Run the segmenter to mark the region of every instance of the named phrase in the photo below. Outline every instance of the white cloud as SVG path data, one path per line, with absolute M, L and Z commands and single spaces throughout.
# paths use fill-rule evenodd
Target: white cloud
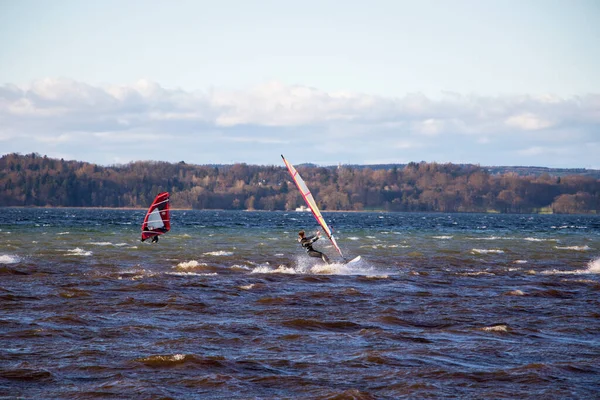
M 434 136 L 437 135 L 443 131 L 445 125 L 443 121 L 430 118 L 424 121 L 417 123 L 415 128 L 422 133 L 426 135 L 430 135 Z
M 577 156 L 577 149 L 572 145 L 566 145 L 562 147 L 538 146 L 533 146 L 526 148 L 518 150 L 517 152 L 520 156 L 533 157 L 546 157 L 550 158 L 565 157 L 572 155 Z
M 542 118 L 532 113 L 527 112 L 518 115 L 512 116 L 506 119 L 506 124 L 507 126 L 523 130 L 538 130 L 550 127 L 554 125 L 554 123 L 548 119 Z
M 414 141 L 398 141 L 394 143 L 393 142 L 393 147 L 397 149 L 406 150 L 413 149 L 423 146 L 419 143 Z
M 52 136 L 47 136 L 39 137 L 38 140 L 43 143 L 54 144 L 65 143 L 74 140 L 73 135 L 69 134 L 58 134 L 60 135 Z
M 287 147 L 304 156 L 295 158 L 300 162 L 312 160 L 316 154 L 362 164 L 377 157 L 388 160 L 396 158 L 450 162 L 459 159 L 484 164 L 535 163 L 552 165 L 592 161 L 590 150 L 598 147 L 600 122 L 600 95 L 596 94 L 566 98 L 554 96 L 478 96 L 447 92 L 438 100 L 416 93 L 394 98 L 344 91 L 328 92 L 311 87 L 270 82 L 244 90 L 213 88 L 204 92 L 165 88 L 154 82 L 142 80 L 130 85 L 95 86 L 67 79 L 43 79 L 21 88 L 14 85 L 0 86 L 0 138 L 6 151 L 76 154 L 86 161 L 106 162 L 118 159 L 187 159 L 191 162 L 228 162 L 232 159 L 255 163 Z M 568 145 L 572 148 L 573 159 L 558 159 L 554 151 Z M 94 147 L 81 145 L 87 139 L 94 140 Z M 145 156 L 141 157 L 136 147 L 144 147 Z
M 288 143 L 288 141 L 282 139 L 270 138 L 264 138 L 242 137 L 225 137 L 224 140 L 241 143 L 246 143 L 269 144 L 281 144 Z
M 526 149 L 519 150 L 518 152 L 520 155 L 529 156 L 536 156 L 541 155 L 547 152 L 547 149 L 543 147 L 537 146 L 533 146 L 535 147 L 530 147 Z
M 115 132 L 94 132 L 91 136 L 96 140 L 100 140 L 105 142 L 122 143 L 139 143 L 143 141 L 154 141 L 162 143 L 167 143 L 174 138 L 172 135 L 155 133 L 131 132 L 127 133 Z
M 153 82 L 142 80 L 130 85 L 96 87 L 67 79 L 44 79 L 32 83 L 29 88 L 20 89 L 8 84 L 0 92 L 0 112 L 7 117 L 17 118 L 21 115 L 30 115 L 66 121 L 85 115 L 130 123 L 135 120 L 142 124 L 152 120 L 197 121 L 227 127 L 243 125 L 288 126 L 350 122 L 383 125 L 398 124 L 409 121 L 420 127 L 421 134 L 438 134 L 450 130 L 455 133 L 457 129 L 468 132 L 480 126 L 491 126 L 501 131 L 503 125 L 526 130 L 542 129 L 557 125 L 555 118 L 583 118 L 593 121 L 600 117 L 600 96 L 591 95 L 574 99 L 562 99 L 555 96 L 539 97 L 520 96 L 506 97 L 465 96 L 448 92 L 439 100 L 432 100 L 421 94 L 409 94 L 400 98 L 391 98 L 348 92 L 327 92 L 304 86 L 289 86 L 276 82 L 271 82 L 246 90 L 213 89 L 206 93 L 167 89 Z

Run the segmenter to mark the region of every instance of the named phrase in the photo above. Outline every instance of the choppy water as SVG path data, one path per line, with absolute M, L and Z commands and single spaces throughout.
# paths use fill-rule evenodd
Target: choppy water
M 316 229 L 310 213 L 258 212 L 173 211 L 173 229 L 156 244 L 138 242 L 144 210 L 0 209 L 0 398 L 246 398 L 357 399 L 432 398 L 596 398 L 600 392 L 600 216 L 365 213 L 333 213 L 324 215 L 337 232 L 338 242 L 348 256 L 362 255 L 362 261 L 353 265 L 314 266 L 295 240 L 298 229 Z M 335 258 L 334 249 L 323 239 L 314 246 Z

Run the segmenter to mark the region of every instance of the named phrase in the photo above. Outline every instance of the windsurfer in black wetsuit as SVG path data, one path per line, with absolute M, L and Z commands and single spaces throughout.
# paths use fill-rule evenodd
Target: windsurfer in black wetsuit
M 319 239 L 320 235 L 320 231 L 316 231 L 316 235 L 306 237 L 303 230 L 299 232 L 299 236 L 298 240 L 302 246 L 307 252 L 310 257 L 315 257 L 320 258 L 327 264 L 329 264 L 329 258 L 323 253 L 313 249 L 312 245 L 315 241 Z

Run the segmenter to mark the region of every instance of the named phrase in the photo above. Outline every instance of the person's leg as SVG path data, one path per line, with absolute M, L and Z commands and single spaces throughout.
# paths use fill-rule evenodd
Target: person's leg
M 315 250 L 307 252 L 309 253 L 307 254 L 312 257 L 321 258 L 325 263 L 329 264 L 329 260 L 326 255 L 318 251 Z

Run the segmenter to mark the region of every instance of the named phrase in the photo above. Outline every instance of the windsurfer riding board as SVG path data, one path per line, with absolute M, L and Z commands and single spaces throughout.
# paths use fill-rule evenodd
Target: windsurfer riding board
M 306 237 L 304 230 L 301 230 L 298 235 L 299 236 L 298 240 L 302 246 L 302 247 L 306 249 L 308 255 L 311 257 L 321 258 L 326 264 L 329 264 L 329 258 L 323 253 L 314 249 L 311 245 L 320 238 L 320 231 L 317 230 L 315 235 Z

